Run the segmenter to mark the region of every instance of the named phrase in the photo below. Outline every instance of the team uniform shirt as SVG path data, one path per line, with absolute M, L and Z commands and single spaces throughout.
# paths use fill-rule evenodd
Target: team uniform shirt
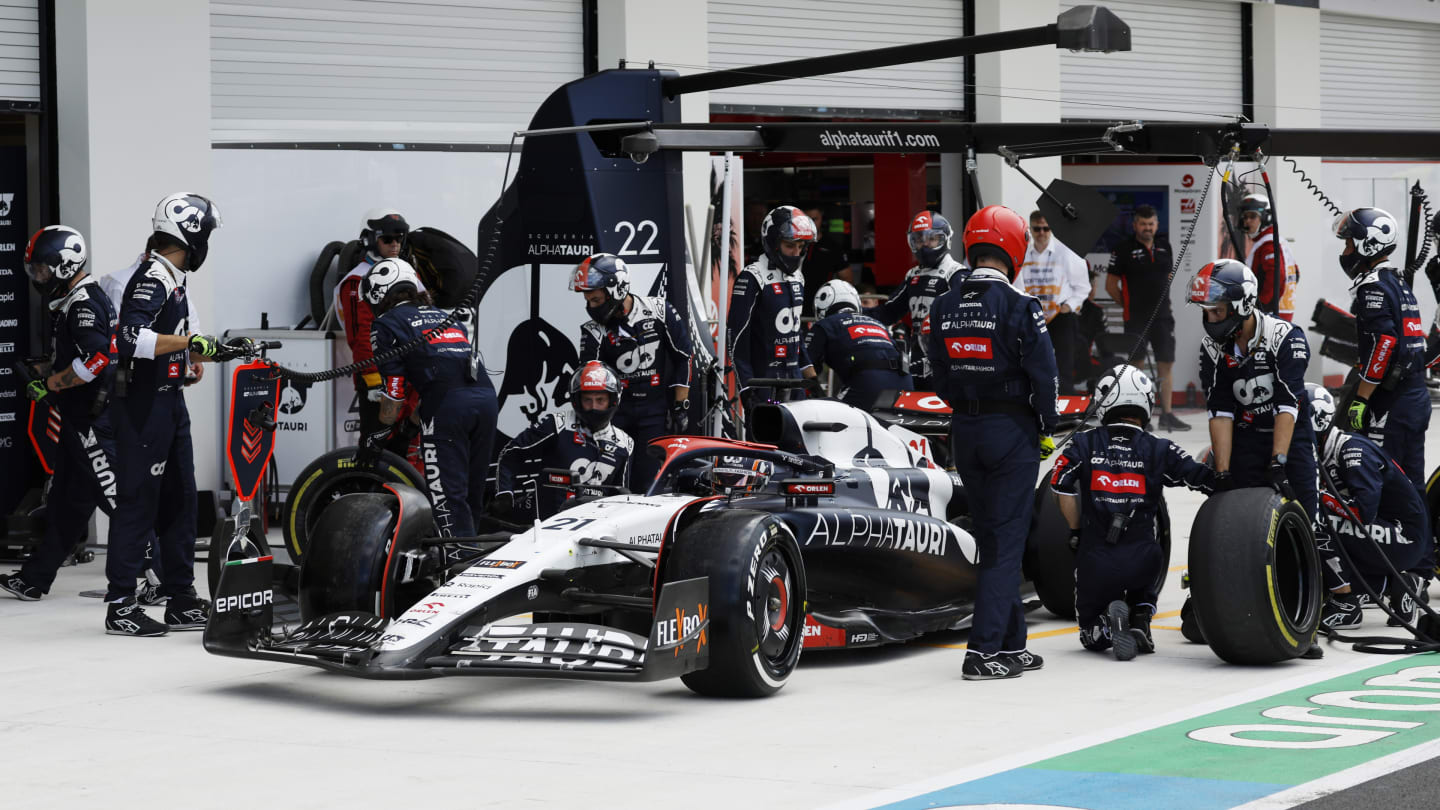
M 158 335 L 186 335 L 189 308 L 181 273 L 159 254 L 152 252 L 131 277 L 121 302 L 116 337 L 118 359 L 130 367 L 130 377 L 126 386 L 127 396 L 134 398 L 159 393 L 181 392 L 188 366 L 188 350 L 184 349 L 157 356 L 156 349 Z
M 1004 274 L 989 267 L 974 270 L 960 286 L 954 287 L 936 301 L 930 319 L 927 350 L 934 361 L 932 368 L 936 393 L 951 403 L 957 415 L 965 412 L 963 402 L 994 401 L 1031 406 L 1038 418 L 1043 432 L 1052 432 L 1057 424 L 1057 369 L 1054 353 L 1038 300 L 1014 288 Z
M 118 318 L 113 305 L 94 278 L 84 277 L 65 296 L 48 304 L 52 314 L 53 356 L 52 370 L 58 371 L 69 367 L 84 384 L 55 392 L 49 395 L 66 418 L 88 421 L 100 391 L 109 389 L 113 378 L 117 354 L 114 331 Z
M 1173 317 L 1168 291 L 1169 275 L 1173 266 L 1173 256 L 1170 245 L 1157 236 L 1151 246 L 1147 247 L 1132 236 L 1119 243 L 1114 249 L 1107 272 L 1122 279 L 1123 318 L 1127 323 L 1137 320 L 1143 323 L 1158 306 L 1163 306 L 1157 318 Z
M 1296 419 L 1291 447 L 1314 444 L 1304 387 L 1304 378 L 1310 355 L 1307 338 L 1301 327 L 1257 311 L 1255 333 L 1243 357 L 1236 349 L 1219 343 L 1207 336 L 1202 339 L 1201 376 L 1210 418 L 1228 418 L 1234 420 L 1234 440 L 1237 445 L 1261 441 L 1268 452 L 1277 414 L 1288 413 Z
M 841 400 L 865 409 L 873 406 L 875 394 L 884 389 L 909 390 L 914 386 L 910 376 L 904 369 L 900 353 L 886 328 L 875 319 L 854 311 L 847 310 L 832 314 L 812 325 L 806 336 L 806 351 L 809 358 L 832 369 L 848 390 L 841 394 Z
M 1118 423 L 1077 433 L 1055 465 L 1051 474 L 1051 488 L 1060 494 L 1080 497 L 1082 512 L 1082 545 L 1105 542 L 1114 515 L 1130 513 L 1131 517 L 1120 543 L 1155 542 L 1156 522 L 1164 487 L 1184 486 L 1209 494 L 1214 490 L 1214 471 L 1197 462 L 1173 442 L 1153 435 L 1134 425 Z
M 334 312 L 341 325 L 354 362 L 362 362 L 373 356 L 370 335 L 374 318 L 373 308 L 360 296 L 361 281 L 378 259 L 370 253 L 346 274 L 337 285 L 334 295 Z M 380 384 L 379 373 L 372 369 L 362 375 L 366 384 L 372 388 Z
M 1261 310 L 1288 321 L 1293 317 L 1294 305 L 1293 301 L 1299 274 L 1298 267 L 1292 263 L 1293 257 L 1282 249 L 1283 272 L 1276 272 L 1277 243 L 1274 238 L 1274 226 L 1267 226 L 1258 232 L 1245 263 L 1256 276 L 1258 283 L 1258 300 Z
M 581 327 L 580 363 L 598 359 L 616 371 L 624 391 L 620 408 L 626 411 L 663 411 L 669 406 L 669 389 L 689 386 L 692 349 L 690 332 L 676 310 L 664 298 L 630 296 L 631 312 L 604 325 L 589 319 Z
M 488 377 L 482 374 L 474 384 L 468 379 L 472 345 L 464 328 L 457 322 L 431 335 L 416 348 L 397 358 L 392 358 L 380 364 L 378 369 L 383 378 L 382 395 L 393 401 L 403 401 L 406 397 L 406 383 L 418 389 L 421 401 L 420 414 L 422 419 L 431 419 L 448 391 L 471 385 L 490 387 Z M 376 354 L 405 343 L 439 327 L 447 317 L 444 312 L 433 307 L 402 304 L 392 308 L 374 321 L 371 330 L 372 351 Z
M 753 378 L 798 378 L 811 364 L 801 340 L 801 315 L 803 300 L 803 279 L 799 272 L 787 274 L 769 265 L 768 257 L 762 256 L 759 261 L 746 267 L 737 278 L 732 290 L 727 325 L 731 343 L 731 354 L 738 382 L 743 388 Z
M 1360 536 L 1351 520 L 1356 520 L 1368 528 L 1370 538 L 1380 543 L 1386 556 L 1402 571 L 1414 564 L 1429 550 L 1428 521 L 1424 502 L 1405 473 L 1383 449 L 1366 437 L 1345 432 L 1336 428 L 1327 439 L 1320 462 L 1338 491 L 1322 494 L 1322 519 L 1319 523 L 1319 549 L 1339 578 L 1329 582 L 1332 588 L 1348 583 L 1353 572 L 1347 570 L 1339 558 L 1330 554 L 1330 538 L 1337 538 L 1344 542 L 1353 560 L 1363 573 L 1384 577 L 1386 566 L 1374 555 L 1374 546 Z
M 1068 306 L 1071 312 L 1078 313 L 1091 291 L 1088 262 L 1053 237 L 1044 251 L 1037 251 L 1033 244 L 1028 248 L 1016 285 L 1038 300 L 1047 321 L 1057 315 L 1062 304 Z
M 906 317 L 910 318 L 910 328 L 907 341 L 910 358 L 910 373 L 927 378 L 932 375 L 929 358 L 925 355 L 925 343 L 922 332 L 922 326 L 930 315 L 935 299 L 949 290 L 951 286 L 963 282 L 970 272 L 968 267 L 947 254 L 936 268 L 911 267 L 902 282 L 888 300 L 875 307 L 867 309 L 864 313 L 889 326 Z
M 126 290 L 132 277 L 147 260 L 149 256 L 148 251 L 143 251 L 132 264 L 125 269 L 108 274 L 98 279 L 98 283 L 110 302 L 117 315 Z M 203 332 L 198 313 L 187 297 L 187 317 L 186 334 Z
M 1411 430 L 1423 430 L 1428 424 L 1431 411 L 1429 397 L 1424 381 L 1425 331 L 1415 297 L 1390 266 L 1382 266 L 1357 279 L 1354 288 L 1355 297 L 1351 307 L 1356 319 L 1361 379 L 1381 386 L 1371 395 L 1370 404 L 1377 418 L 1384 415 L 1392 423 Z
M 539 422 L 522 432 L 506 446 L 499 456 L 496 481 L 496 493 L 514 492 L 517 477 L 550 468 L 568 469 L 576 486 L 628 486 L 630 461 L 634 451 L 634 443 L 630 436 L 612 424 L 593 432 L 576 420 L 573 415 L 563 419 L 553 413 L 544 415 Z M 559 489 L 542 486 L 537 491 L 539 517 L 543 519 L 556 513 L 568 494 Z

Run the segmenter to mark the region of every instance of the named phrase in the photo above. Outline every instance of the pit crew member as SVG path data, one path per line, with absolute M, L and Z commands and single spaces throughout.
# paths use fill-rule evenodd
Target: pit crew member
M 59 418 L 59 453 L 52 463 L 53 475 L 48 491 L 44 538 L 19 570 L 0 580 L 0 588 L 25 601 L 36 601 L 49 592 L 58 571 L 78 540 L 87 536 L 89 519 L 97 505 L 108 515 L 113 513 L 116 492 L 114 439 L 107 408 L 115 366 L 114 325 L 117 319 L 114 307 L 97 282 L 85 270 L 89 252 L 80 232 L 60 224 L 37 230 L 28 243 L 25 256 L 26 270 L 34 287 L 47 299 L 52 321 L 51 373 L 28 384 L 26 394 L 32 400 L 52 405 Z
M 1030 214 L 1031 243 L 1016 284 L 1040 301 L 1056 353 L 1060 393 L 1073 395 L 1077 370 L 1083 364 L 1088 368 L 1088 353 L 1083 354 L 1079 330 L 1079 311 L 1091 293 L 1088 262 L 1052 236 L 1050 227 L 1042 213 L 1037 210 Z
M 973 272 L 958 286 L 953 286 L 934 302 L 927 339 L 937 393 L 952 406 L 951 454 L 972 504 L 979 564 L 975 612 L 962 677 L 968 680 L 1010 678 L 1041 667 L 1044 661 L 1026 650 L 1026 625 L 1019 593 L 1022 557 L 1033 511 L 1033 486 L 1039 475 L 1039 462 L 1054 452 L 1053 431 L 1056 425 L 1057 370 L 1053 350 L 1038 301 L 1011 286 L 1027 250 L 1028 232 L 1025 218 L 998 204 L 981 209 L 967 223 L 962 241 Z
M 900 353 L 886 328 L 873 318 L 862 314 L 857 290 L 849 282 L 835 279 L 825 283 L 817 292 L 814 301 L 814 311 L 820 320 L 812 325 L 806 336 L 806 352 L 813 362 L 830 367 L 843 385 L 838 397 L 845 403 L 868 411 L 873 408 L 880 393 L 886 390 L 914 390 L 911 375 L 904 370 Z
M 1261 311 L 1286 321 L 1293 319 L 1293 300 L 1298 274 L 1289 256 L 1280 251 L 1284 262 L 1283 268 L 1277 266 L 1277 243 L 1274 237 L 1274 213 L 1268 196 L 1261 194 L 1249 194 L 1244 197 L 1240 205 L 1242 228 L 1252 243 L 1246 262 L 1256 276 L 1258 285 L 1258 305 Z
M 1154 653 L 1150 622 L 1156 611 L 1157 587 L 1165 572 L 1165 560 L 1157 535 L 1157 522 L 1164 486 L 1186 486 L 1208 494 L 1213 491 L 1214 473 L 1171 442 L 1146 432 L 1155 403 L 1155 386 L 1143 372 L 1129 364 L 1115 367 L 1097 384 L 1095 397 L 1102 426 L 1078 433 L 1053 467 L 1051 482 L 1076 549 L 1076 610 L 1082 646 L 1093 651 L 1111 650 L 1117 660 L 1132 660 L 1138 653 Z
M 502 515 L 509 512 L 517 498 L 516 481 L 520 475 L 558 468 L 570 470 L 574 485 L 626 487 L 634 446 L 630 436 L 611 423 L 622 399 L 620 378 L 601 361 L 591 360 L 571 376 L 570 401 L 574 413 L 567 419 L 551 413 L 510 441 L 500 454 L 497 467 L 496 496 L 491 512 Z M 543 520 L 555 514 L 564 503 L 568 493 L 561 490 L 540 485 L 535 494 L 535 518 Z
M 593 254 L 576 267 L 571 287 L 584 295 L 589 320 L 581 324 L 580 361 L 599 360 L 618 373 L 624 393 L 624 406 L 615 414 L 613 422 L 640 446 L 632 461 L 631 484 L 637 491 L 645 491 L 658 472 L 661 461 L 646 452 L 651 440 L 664 435 L 687 433 L 690 427 L 689 397 L 692 345 L 690 332 L 682 318 L 664 298 L 633 295 L 630 290 L 630 274 L 625 262 L 612 254 Z
M 1192 281 L 1188 300 L 1202 308 L 1205 333 L 1200 358 L 1202 383 L 1209 412 L 1209 426 L 1218 490 L 1236 487 L 1271 486 L 1286 497 L 1297 500 L 1313 521 L 1317 504 L 1317 475 L 1313 435 L 1303 381 L 1311 352 L 1303 328 L 1259 311 L 1257 281 L 1248 267 L 1233 259 L 1220 259 L 1202 268 Z
M 161 636 L 169 630 L 203 630 L 209 615 L 209 603 L 199 598 L 193 586 L 196 515 L 196 497 L 190 419 L 183 392 L 188 362 L 232 360 L 251 351 L 248 338 L 221 344 L 215 337 L 187 333 L 186 276 L 200 269 L 208 255 L 210 235 L 223 224 L 217 205 L 202 195 L 182 192 L 165 197 L 154 211 L 147 259 L 131 278 L 120 301 L 116 339 L 118 361 L 110 419 L 116 438 L 117 495 L 108 536 L 106 633 L 133 636 Z M 148 617 L 135 598 L 136 580 L 141 575 L 152 530 L 160 548 L 160 595 L 168 598 L 163 624 Z
M 377 314 L 371 328 L 371 348 L 383 380 L 379 416 L 382 427 L 361 439 L 364 463 L 376 461 L 382 448 L 398 435 L 406 445 L 419 427 L 428 490 L 437 530 L 446 537 L 474 537 L 474 515 L 483 510 L 485 471 L 489 464 L 497 414 L 497 395 L 482 365 L 472 373 L 472 344 L 462 324 L 444 325 L 447 315 L 433 305 L 428 292 L 423 292 L 416 272 L 405 259 L 394 258 L 378 261 L 362 280 L 361 295 Z M 400 418 L 408 385 L 419 392 L 420 408 L 407 418 Z M 413 348 L 392 357 L 392 349 L 413 344 Z
M 1161 414 L 1157 426 L 1163 431 L 1186 431 L 1191 427 L 1172 414 L 1173 365 L 1176 351 L 1175 322 L 1171 306 L 1169 284 L 1174 259 L 1171 246 L 1158 236 L 1158 214 L 1152 205 L 1142 204 L 1135 207 L 1132 219 L 1134 234 L 1115 245 L 1108 268 L 1105 289 L 1111 298 L 1122 303 L 1125 334 L 1139 338 L 1154 312 L 1154 320 L 1147 335 L 1158 368 Z
M 907 241 L 918 264 L 908 270 L 901 284 L 887 301 L 864 312 L 888 326 L 909 317 L 905 349 L 910 359 L 910 372 L 919 390 L 932 390 L 933 384 L 929 358 L 925 354 L 922 326 L 929 316 L 935 299 L 969 274 L 969 267 L 953 258 L 949 251 L 954 229 L 943 215 L 926 210 L 915 214 L 907 233 Z
M 1428 550 L 1423 540 L 1429 533 L 1424 501 L 1394 459 L 1370 438 L 1334 427 L 1335 402 L 1327 390 L 1308 383 L 1313 425 L 1321 448 L 1321 465 L 1337 491 L 1322 494 L 1322 514 L 1316 528 L 1317 547 L 1321 554 L 1330 593 L 1322 613 L 1322 626 L 1337 629 L 1361 624 L 1361 605 L 1352 585 L 1361 576 L 1375 591 L 1384 593 L 1391 609 L 1412 625 L 1418 617 L 1418 606 L 1410 593 L 1424 593 L 1428 583 L 1410 570 L 1417 569 Z M 1331 546 L 1341 542 L 1354 567 L 1350 566 Z M 1401 575 L 1400 579 L 1391 576 L 1385 558 Z M 1388 623 L 1397 627 L 1399 622 L 1392 618 Z

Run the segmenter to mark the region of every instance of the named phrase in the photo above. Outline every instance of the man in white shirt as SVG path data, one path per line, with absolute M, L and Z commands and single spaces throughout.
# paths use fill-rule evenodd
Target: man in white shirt
M 1078 313 L 1091 291 L 1088 262 L 1053 237 L 1047 222 L 1039 210 L 1030 213 L 1031 242 L 1014 286 L 1039 299 L 1054 346 L 1059 375 L 1058 386 L 1060 395 L 1076 393 L 1075 380 L 1078 373 L 1083 379 L 1086 375 L 1086 358 L 1082 355 Z

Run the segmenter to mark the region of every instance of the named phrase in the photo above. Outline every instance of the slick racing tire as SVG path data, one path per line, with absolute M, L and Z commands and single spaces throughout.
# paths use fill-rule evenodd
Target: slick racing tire
M 1306 513 L 1297 502 L 1285 502 L 1270 488 L 1247 488 L 1214 494 L 1201 506 L 1191 530 L 1189 570 L 1193 608 L 1207 643 L 1220 658 L 1233 664 L 1270 664 L 1298 657 L 1312 645 L 1320 619 L 1322 603 L 1321 565 Z
M 354 493 L 381 491 L 382 484 L 397 483 L 423 490 L 425 486 L 424 478 L 404 459 L 388 451 L 382 452 L 378 468 L 362 469 L 354 465 L 355 447 L 332 450 L 314 460 L 301 471 L 290 488 L 282 513 L 282 530 L 287 553 L 294 564 L 302 564 L 312 532 L 325 507 L 343 495 Z
M 1427 479 L 1426 492 L 1426 504 L 1429 516 L 1432 522 L 1432 539 L 1440 538 L 1440 466 Z M 1435 568 L 1436 574 L 1440 576 L 1440 548 L 1434 548 L 1430 564 Z
M 791 532 L 782 522 L 766 514 L 744 511 L 723 511 L 703 515 L 682 531 L 665 554 L 665 581 L 679 581 L 703 576 L 709 578 L 709 625 L 710 662 L 707 668 L 681 676 L 686 686 L 698 694 L 719 697 L 763 697 L 779 691 L 795 668 L 802 651 L 806 610 L 806 582 L 800 548 Z
M 1024 570 L 1043 606 L 1054 615 L 1063 619 L 1075 619 L 1075 552 L 1070 549 L 1068 525 L 1060 511 L 1056 495 L 1049 489 L 1048 480 L 1042 482 L 1036 493 L 1035 517 L 1027 543 Z M 1155 586 L 1157 594 L 1162 590 L 1167 577 L 1171 550 L 1170 520 L 1167 506 L 1162 497 L 1156 527 L 1164 561 Z
M 396 498 L 388 493 L 353 493 L 341 497 L 322 511 L 315 526 L 299 579 L 299 603 L 303 621 L 339 611 L 360 611 L 382 615 L 382 607 L 378 604 L 396 512 Z

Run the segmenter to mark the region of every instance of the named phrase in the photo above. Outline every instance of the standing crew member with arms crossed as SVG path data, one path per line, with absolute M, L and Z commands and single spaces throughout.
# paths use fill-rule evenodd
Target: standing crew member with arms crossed
M 1075 394 L 1075 380 L 1083 366 L 1088 370 L 1088 353 L 1083 354 L 1079 328 L 1079 312 L 1091 292 L 1088 263 L 1065 245 L 1052 238 L 1050 227 L 1039 210 L 1030 214 L 1031 242 L 1017 284 L 1040 302 L 1056 354 L 1060 394 Z M 1088 371 L 1083 376 L 1088 379 Z
M 970 269 L 949 254 L 953 228 L 943 215 L 926 210 L 915 214 L 907 234 L 908 244 L 918 264 L 908 270 L 901 284 L 887 301 L 864 312 L 888 326 L 908 316 L 910 320 L 906 347 L 910 360 L 910 373 L 918 390 L 932 390 L 933 385 L 930 359 L 926 355 L 923 327 L 936 298 L 964 279 Z
M 687 433 L 690 425 L 689 399 L 690 365 L 693 348 L 689 330 L 677 311 L 663 298 L 631 295 L 629 270 L 625 262 L 613 254 L 593 254 L 576 267 L 570 288 L 584 295 L 589 320 L 581 325 L 580 362 L 599 360 L 619 373 L 625 406 L 614 415 L 614 424 L 630 436 L 637 447 L 631 473 L 631 487 L 643 493 L 659 471 L 660 460 L 648 454 L 649 442 L 663 435 Z
M 1042 659 L 1026 650 L 1026 624 L 1020 596 L 1021 564 L 1033 512 L 1034 490 L 1040 463 L 1056 449 L 1051 435 L 1056 425 L 1057 373 L 1053 350 L 1038 301 L 1011 286 L 1027 250 L 1028 236 L 1025 219 L 1011 210 L 999 205 L 983 208 L 968 221 L 962 242 L 973 271 L 965 281 L 938 298 L 931 312 L 927 348 L 933 363 L 937 393 L 952 406 L 951 453 L 972 505 L 979 565 L 975 613 L 961 677 L 968 680 L 1011 678 L 1043 666 Z
M 1191 428 L 1172 414 L 1173 365 L 1176 346 L 1174 334 L 1175 326 L 1169 295 L 1169 276 L 1174 264 L 1170 244 L 1157 238 L 1158 216 L 1153 206 L 1142 204 L 1135 207 L 1132 219 L 1135 235 L 1120 242 L 1113 250 L 1105 287 L 1111 298 L 1122 303 L 1125 333 L 1138 338 L 1153 313 L 1159 308 L 1148 335 L 1159 373 L 1161 415 L 1157 424 L 1161 430 L 1187 431 Z
M 879 393 L 886 390 L 913 390 L 912 378 L 902 367 L 901 355 L 887 329 L 876 320 L 861 313 L 859 293 L 849 282 L 835 279 L 825 283 L 816 293 L 813 309 L 819 319 L 806 334 L 806 351 L 811 360 L 833 370 L 843 386 L 838 396 L 845 403 L 867 411 L 874 409 Z
M 1076 610 L 1082 646 L 1095 652 L 1110 649 L 1117 660 L 1132 660 L 1138 652 L 1154 653 L 1150 622 L 1156 611 L 1157 586 L 1165 574 L 1165 558 L 1157 538 L 1157 520 L 1165 486 L 1186 486 L 1208 494 L 1213 491 L 1214 475 L 1175 444 L 1146 432 L 1156 398 L 1152 381 L 1136 367 L 1121 364 L 1096 385 L 1095 397 L 1102 426 L 1078 433 L 1053 467 L 1051 485 L 1070 530 L 1072 547 L 1076 549 Z

